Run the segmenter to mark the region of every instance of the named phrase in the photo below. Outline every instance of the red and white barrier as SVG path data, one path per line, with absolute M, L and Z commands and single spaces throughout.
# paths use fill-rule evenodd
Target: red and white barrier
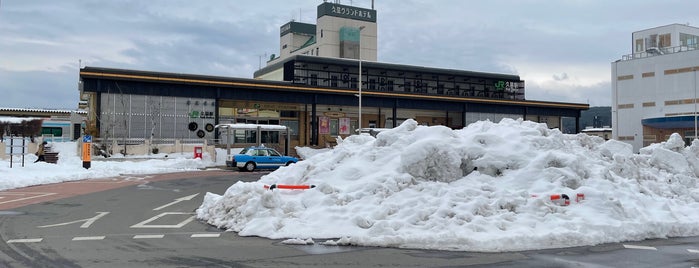
M 264 185 L 264 188 L 269 190 L 280 189 L 301 190 L 305 190 L 313 188 L 315 188 L 315 185 L 291 185 L 277 184 L 273 184 L 271 185 Z
M 552 203 L 557 204 L 561 206 L 566 206 L 570 205 L 570 197 L 566 194 L 551 194 L 550 196 L 549 194 L 549 199 Z M 576 193 L 576 200 L 575 198 L 576 203 L 578 203 L 585 199 L 585 197 L 584 193 Z M 536 194 L 532 194 L 531 197 L 536 198 L 540 196 Z

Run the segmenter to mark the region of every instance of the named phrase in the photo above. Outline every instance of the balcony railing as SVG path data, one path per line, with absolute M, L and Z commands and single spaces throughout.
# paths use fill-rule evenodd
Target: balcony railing
M 621 61 L 625 61 L 629 60 L 638 59 L 656 56 L 671 54 L 683 52 L 691 51 L 699 49 L 699 46 L 696 44 L 692 45 L 681 46 L 671 47 L 667 47 L 659 48 L 655 47 L 647 49 L 646 51 L 640 52 L 635 53 L 622 56 Z

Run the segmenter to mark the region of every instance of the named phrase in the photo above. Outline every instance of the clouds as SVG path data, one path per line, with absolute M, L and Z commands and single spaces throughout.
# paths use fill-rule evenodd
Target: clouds
M 273 54 L 279 54 L 279 27 L 290 20 L 315 23 L 317 0 L 289 1 L 274 0 L 261 2 L 212 0 L 203 2 L 174 0 L 137 1 L 133 0 L 99 1 L 95 0 L 73 0 L 59 1 L 38 0 L 34 1 L 3 1 L 0 6 L 0 79 L 0 107 L 75 108 L 77 104 L 77 87 L 78 61 L 91 66 L 252 78 L 253 72 Z M 378 11 L 379 61 L 413 65 L 476 71 L 517 74 L 526 82 L 527 99 L 573 102 L 588 102 L 592 105 L 609 105 L 610 62 L 630 52 L 630 36 L 633 31 L 673 23 L 685 23 L 693 17 L 692 10 L 699 10 L 699 3 L 674 0 L 661 2 L 653 1 L 639 1 L 632 6 L 618 1 L 544 1 L 534 0 L 508 1 L 406 0 L 401 2 L 375 1 L 375 7 Z M 30 101 L 35 93 L 46 87 L 61 93 L 49 101 Z M 371 0 L 342 1 L 369 8 Z

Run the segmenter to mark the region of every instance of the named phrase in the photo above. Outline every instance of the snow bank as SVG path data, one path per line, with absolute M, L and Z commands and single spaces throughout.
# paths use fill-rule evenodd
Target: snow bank
M 135 156 L 124 157 L 124 156 L 107 159 L 102 159 L 98 156 L 93 156 L 90 169 L 82 168 L 82 161 L 78 154 L 78 145 L 74 142 L 50 142 L 53 151 L 59 152 L 59 159 L 57 164 L 41 162 L 33 163 L 38 158 L 33 154 L 25 155 L 23 167 L 21 157 L 17 156 L 13 158 L 13 168 L 10 168 L 9 160 L 0 160 L 0 173 L 2 177 L 0 181 L 0 190 L 4 190 L 44 184 L 90 179 L 114 177 L 126 174 L 151 174 L 198 170 L 208 167 L 225 164 L 225 150 L 217 149 L 217 159 L 213 159 L 209 154 L 205 153 L 202 159 L 192 159 L 194 154 L 162 154 L 146 156 L 137 156 L 142 159 L 128 159 Z M 152 159 L 143 159 L 147 157 Z
M 311 239 L 336 239 L 336 244 L 473 251 L 511 251 L 566 247 L 674 236 L 699 235 L 699 192 L 697 188 L 699 142 L 685 148 L 680 135 L 673 135 L 667 142 L 644 148 L 640 154 L 632 154 L 629 145 L 583 134 L 571 135 L 548 129 L 545 124 L 519 120 L 503 119 L 499 124 L 486 121 L 474 123 L 461 130 L 452 130 L 442 126 L 424 127 L 409 119 L 397 128 L 382 132 L 375 138 L 367 135 L 353 136 L 341 141 L 334 149 L 315 154 L 297 164 L 282 168 L 254 182 L 237 182 L 221 196 L 209 193 L 197 212 L 198 217 L 215 226 L 232 230 L 243 236 L 258 236 L 306 243 Z M 305 191 L 265 190 L 263 184 L 314 184 L 316 188 Z M 572 198 L 570 206 L 561 206 L 550 201 L 551 194 L 566 194 Z M 584 193 L 585 199 L 578 203 L 574 200 L 577 193 Z

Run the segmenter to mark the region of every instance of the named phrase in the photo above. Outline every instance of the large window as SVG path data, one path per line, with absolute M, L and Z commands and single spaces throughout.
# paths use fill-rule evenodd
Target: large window
M 680 33 L 680 44 L 681 46 L 696 47 L 699 41 L 699 37 L 695 35 Z
M 671 36 L 668 32 L 668 34 L 663 34 L 659 35 L 659 44 L 658 44 L 660 48 L 669 47 L 671 47 L 672 46 L 671 41 Z
M 642 52 L 644 51 L 643 46 L 643 39 L 636 39 L 635 42 L 635 52 Z

